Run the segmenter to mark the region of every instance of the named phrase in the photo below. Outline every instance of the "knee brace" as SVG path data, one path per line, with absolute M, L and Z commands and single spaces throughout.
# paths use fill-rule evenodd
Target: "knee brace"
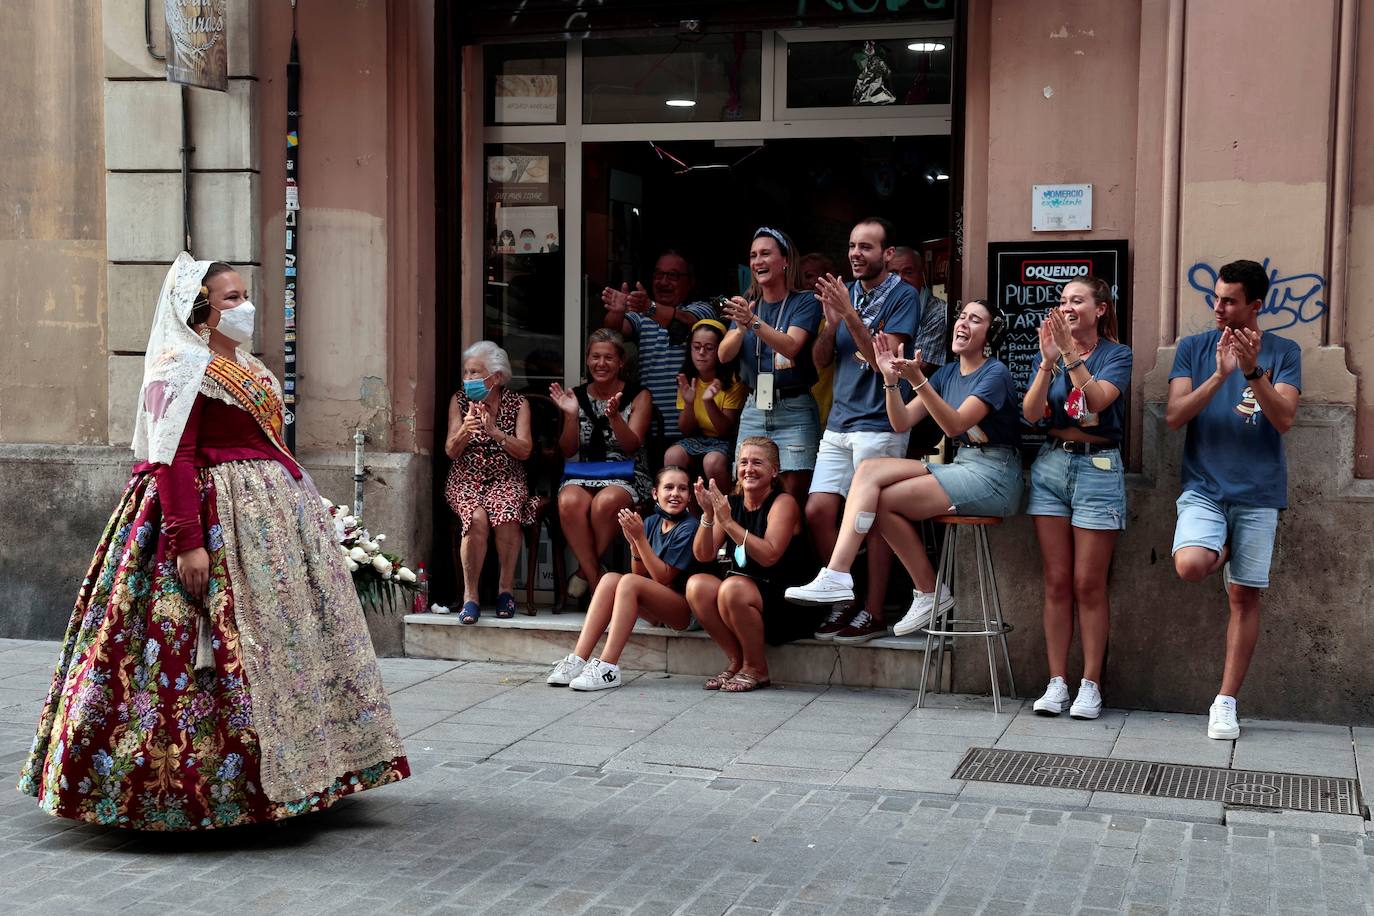
M 857 533 L 866 534 L 870 531 L 874 523 L 876 517 L 874 513 L 868 512 L 858 512 L 855 519 L 854 526 Z

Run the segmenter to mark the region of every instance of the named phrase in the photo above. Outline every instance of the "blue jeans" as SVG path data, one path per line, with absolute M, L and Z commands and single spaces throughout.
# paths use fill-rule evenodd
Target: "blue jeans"
M 1123 464 L 1119 448 L 1086 455 L 1072 454 L 1054 444 L 1059 440 L 1051 439 L 1042 446 L 1031 468 L 1027 515 L 1070 517 L 1072 527 L 1094 530 L 1125 530 L 1126 502 Z

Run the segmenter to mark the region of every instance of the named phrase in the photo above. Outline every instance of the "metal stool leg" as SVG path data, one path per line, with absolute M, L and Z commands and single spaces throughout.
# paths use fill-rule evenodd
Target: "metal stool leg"
M 992 624 L 988 595 L 988 566 L 990 562 L 985 530 L 979 526 L 975 534 L 975 546 L 976 564 L 978 573 L 980 605 L 984 632 L 991 634 Z M 1000 713 L 1001 708 L 998 669 L 998 664 L 995 654 L 994 636 L 988 635 L 984 637 L 989 667 L 990 682 L 995 713 Z
M 916 707 L 921 708 L 926 690 L 928 677 L 932 661 L 931 654 L 933 649 L 936 655 L 935 664 L 936 677 L 935 690 L 940 691 L 940 667 L 943 655 L 943 637 L 934 637 L 927 633 Z M 948 531 L 942 547 L 936 572 L 935 593 L 937 597 L 937 609 L 940 586 L 945 579 L 945 568 L 952 549 L 953 531 Z M 932 617 L 931 628 L 939 628 L 938 622 L 940 615 Z
M 1014 698 L 1018 696 L 1016 689 L 1006 634 L 1006 628 L 1000 606 L 1000 598 L 989 546 L 984 539 L 984 545 L 987 550 L 989 579 L 991 584 L 994 620 L 999 633 L 999 638 L 1007 672 L 1009 692 L 1009 696 Z
M 938 597 L 941 591 L 941 585 L 947 583 L 951 593 L 955 593 L 956 584 L 954 571 L 957 559 L 957 526 L 952 526 L 947 530 L 945 542 L 942 546 L 940 567 L 937 571 L 934 593 L 938 609 Z M 935 692 L 943 692 L 943 677 L 945 637 L 934 637 L 938 645 L 935 654 Z M 946 614 L 932 614 L 932 628 L 948 629 L 944 620 L 950 615 Z

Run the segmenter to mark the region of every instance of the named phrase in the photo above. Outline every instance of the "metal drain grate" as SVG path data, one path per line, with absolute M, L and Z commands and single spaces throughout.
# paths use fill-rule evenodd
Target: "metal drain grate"
M 1227 769 L 990 748 L 971 748 L 951 777 L 966 780 L 1221 802 L 1233 806 L 1248 806 L 1360 816 L 1358 789 L 1353 779 Z

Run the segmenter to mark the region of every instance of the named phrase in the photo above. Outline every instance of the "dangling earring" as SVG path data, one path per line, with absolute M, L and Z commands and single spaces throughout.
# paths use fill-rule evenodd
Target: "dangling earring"
M 993 350 L 990 344 L 985 342 L 982 352 L 985 358 L 991 358 L 993 355 Z
M 211 328 L 207 325 L 202 325 L 197 334 L 204 343 L 208 346 L 211 338 L 212 332 Z

